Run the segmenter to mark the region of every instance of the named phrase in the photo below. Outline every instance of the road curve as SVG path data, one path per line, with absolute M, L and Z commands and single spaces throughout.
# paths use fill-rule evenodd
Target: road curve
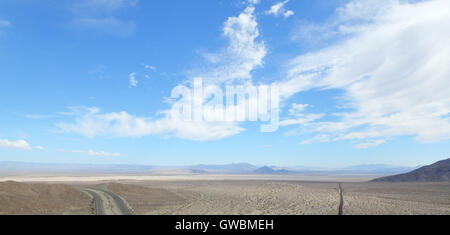
M 122 212 L 123 215 L 134 215 L 134 214 L 126 204 L 123 200 L 122 198 L 115 194 L 109 191 L 102 189 L 98 189 L 98 190 L 103 192 L 111 196 L 115 201 L 119 207 Z
M 343 192 L 342 185 L 343 184 L 339 183 L 339 191 L 340 199 L 338 211 L 338 215 L 343 215 L 343 207 L 344 203 Z
M 93 191 L 86 189 L 87 190 L 83 190 L 92 196 L 94 200 L 94 203 L 95 215 L 104 215 L 103 209 L 102 202 L 99 195 Z

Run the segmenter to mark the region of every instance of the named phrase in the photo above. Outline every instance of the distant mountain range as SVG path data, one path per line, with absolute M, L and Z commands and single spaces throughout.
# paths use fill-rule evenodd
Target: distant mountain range
M 191 170 L 215 173 L 246 173 L 251 172 L 257 169 L 259 167 L 246 163 L 231 163 L 233 164 L 219 165 L 200 165 L 188 166 L 187 168 Z
M 419 167 L 410 167 L 398 166 L 382 164 L 372 164 L 370 165 L 359 165 L 347 167 L 343 169 L 343 171 L 352 172 L 362 172 L 378 174 L 390 174 L 403 173 L 411 171 Z
M 267 166 L 256 169 L 251 173 L 258 174 L 295 174 L 300 172 L 298 172 L 285 169 L 275 169 Z
M 450 181 L 450 157 L 449 159 L 437 162 L 431 165 L 422 167 L 418 169 L 408 173 L 391 176 L 379 178 L 372 181 L 375 182 L 439 182 Z
M 106 165 L 84 164 L 55 164 L 35 163 L 13 162 L 0 162 L 0 174 L 22 173 L 26 174 L 27 173 L 105 173 L 109 174 L 130 173 L 143 173 L 148 172 L 154 169 L 154 166 L 138 165 L 130 165 L 112 164 Z
M 385 165 L 380 164 L 368 165 L 362 165 L 352 166 L 340 169 L 331 169 L 304 167 L 296 167 L 290 168 L 274 166 L 258 166 L 247 163 L 237 163 L 218 165 L 203 165 L 181 166 L 169 166 L 163 167 L 144 165 L 125 165 L 117 164 L 105 165 L 83 164 L 50 164 L 32 163 L 10 162 L 0 162 L 0 175 L 19 173 L 29 174 L 38 173 L 83 173 L 110 174 L 265 174 L 293 174 L 316 175 L 386 175 L 405 173 L 413 170 L 417 168 L 408 167 Z

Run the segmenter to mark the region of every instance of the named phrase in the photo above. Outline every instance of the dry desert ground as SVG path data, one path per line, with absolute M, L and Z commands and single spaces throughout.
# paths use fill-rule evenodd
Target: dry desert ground
M 368 183 L 344 184 L 344 197 L 345 201 L 344 208 L 344 213 L 348 214 L 379 215 L 440 215 L 438 214 L 450 215 L 450 182 L 442 183 L 390 183 L 386 182 L 384 183 Z
M 0 214 L 37 214 L 60 215 L 86 215 L 91 214 L 91 198 L 87 195 L 73 186 L 58 184 L 32 184 L 12 182 L 0 182 Z
M 339 186 L 338 181 L 325 181 L 319 177 L 317 181 L 311 180 L 297 180 L 290 178 L 286 180 L 263 178 L 242 176 L 224 179 L 220 178 L 197 178 L 161 178 L 150 180 L 122 179 L 95 181 L 77 181 L 72 178 L 66 182 L 59 181 L 29 182 L 0 182 L 0 214 L 94 214 L 94 198 L 84 190 L 90 188 L 97 192 L 102 202 L 105 213 L 121 214 L 112 196 L 101 190 L 106 190 L 118 196 L 134 214 L 152 215 L 181 214 L 208 215 L 212 214 L 225 215 L 238 215 L 242 214 L 259 215 L 337 215 L 340 201 Z M 342 183 L 344 200 L 343 209 L 343 215 L 360 214 L 450 214 L 450 183 L 369 183 L 356 180 L 360 182 L 346 181 Z

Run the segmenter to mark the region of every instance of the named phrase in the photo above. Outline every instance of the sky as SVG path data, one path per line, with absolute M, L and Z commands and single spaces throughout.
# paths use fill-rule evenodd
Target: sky
M 409 166 L 429 164 L 449 157 L 450 143 L 450 43 L 450 1 L 446 0 L 231 0 L 227 1 L 143 0 L 20 0 L 1 0 L 0 6 L 0 161 L 55 163 L 130 164 L 165 165 L 221 164 L 239 162 L 266 165 L 331 167 L 380 163 Z M 261 132 L 264 121 L 236 121 L 178 120 L 171 112 L 180 97 L 172 97 L 175 87 L 194 88 L 196 78 L 201 78 L 205 84 L 223 88 L 230 86 L 277 86 L 279 96 L 279 127 L 273 132 Z

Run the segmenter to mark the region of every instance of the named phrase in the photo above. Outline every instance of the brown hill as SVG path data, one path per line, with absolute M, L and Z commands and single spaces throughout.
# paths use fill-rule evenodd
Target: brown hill
M 12 182 L 0 182 L 0 214 L 24 214 L 28 215 L 39 214 L 89 214 L 90 210 L 91 198 L 86 194 L 71 186 L 66 185 L 32 184 Z
M 423 167 L 408 173 L 380 178 L 373 180 L 373 182 L 441 182 L 450 181 L 450 159 L 440 161 L 431 165 Z

